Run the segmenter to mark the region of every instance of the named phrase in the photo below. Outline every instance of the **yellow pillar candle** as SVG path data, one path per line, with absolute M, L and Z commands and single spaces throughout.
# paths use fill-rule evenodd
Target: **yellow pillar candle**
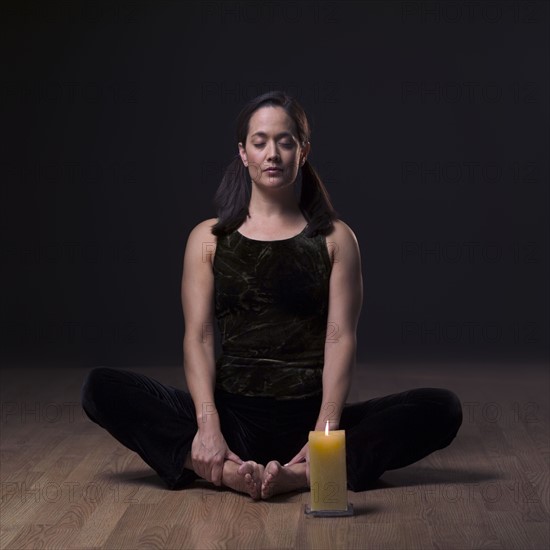
M 310 431 L 308 440 L 309 446 L 309 467 L 311 499 L 310 511 L 322 511 L 326 510 L 339 511 L 348 509 L 347 490 L 346 455 L 345 446 L 345 430 L 329 430 L 328 420 L 325 431 Z

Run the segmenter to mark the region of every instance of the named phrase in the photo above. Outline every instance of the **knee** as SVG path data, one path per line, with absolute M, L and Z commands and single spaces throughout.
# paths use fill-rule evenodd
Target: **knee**
M 97 367 L 90 371 L 87 375 L 83 383 L 81 390 L 81 403 L 84 410 L 92 419 L 97 415 L 98 404 L 102 397 L 105 397 L 106 390 L 109 379 L 110 379 L 115 371 L 113 369 L 105 367 Z
M 457 432 L 462 424 L 463 420 L 463 413 L 462 406 L 461 402 L 459 398 L 453 391 L 447 390 L 448 394 L 448 400 L 449 404 L 448 406 L 449 416 L 454 427 L 456 427 Z
M 450 390 L 445 389 L 441 389 L 440 392 L 441 397 L 442 413 L 448 432 L 449 443 L 456 436 L 463 422 L 463 413 L 461 401 L 457 395 Z
M 94 396 L 97 392 L 97 390 L 104 386 L 105 382 L 113 369 L 102 367 L 97 367 L 90 371 L 85 378 L 82 386 L 81 393 L 82 401 L 93 399 Z

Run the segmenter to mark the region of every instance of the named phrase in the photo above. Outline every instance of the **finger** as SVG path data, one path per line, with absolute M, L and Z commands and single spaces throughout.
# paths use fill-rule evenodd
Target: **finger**
M 202 472 L 202 467 L 198 461 L 197 459 L 193 459 L 192 457 L 192 463 L 193 471 L 198 475 L 201 477 L 203 477 Z
M 211 482 L 215 484 L 216 486 L 220 486 L 221 484 L 222 475 L 223 471 L 223 462 L 222 465 L 221 465 L 216 462 L 212 467 L 211 474 Z
M 283 466 L 289 466 L 300 462 L 303 461 L 304 457 L 305 456 L 301 453 L 299 453 L 286 464 Z
M 237 455 L 231 451 L 228 451 L 227 455 L 226 456 L 227 459 L 237 463 L 238 465 L 243 464 L 244 461 Z
M 204 457 L 199 457 L 194 463 L 194 470 L 199 476 L 207 481 L 211 481 L 211 475 L 212 477 L 211 469 L 212 467 Z

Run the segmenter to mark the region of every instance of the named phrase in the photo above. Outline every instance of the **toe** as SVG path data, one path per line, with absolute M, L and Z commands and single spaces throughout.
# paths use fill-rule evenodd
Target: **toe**
M 249 474 L 252 473 L 253 469 L 253 465 L 249 462 L 244 462 L 243 464 L 239 466 L 238 471 L 241 475 Z

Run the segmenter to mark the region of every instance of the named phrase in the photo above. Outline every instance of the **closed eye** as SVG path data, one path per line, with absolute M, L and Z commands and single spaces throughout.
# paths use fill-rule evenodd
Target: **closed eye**
M 283 143 L 280 145 L 287 149 L 290 149 L 294 147 L 294 144 Z M 254 144 L 254 147 L 259 148 L 263 147 L 266 144 Z

